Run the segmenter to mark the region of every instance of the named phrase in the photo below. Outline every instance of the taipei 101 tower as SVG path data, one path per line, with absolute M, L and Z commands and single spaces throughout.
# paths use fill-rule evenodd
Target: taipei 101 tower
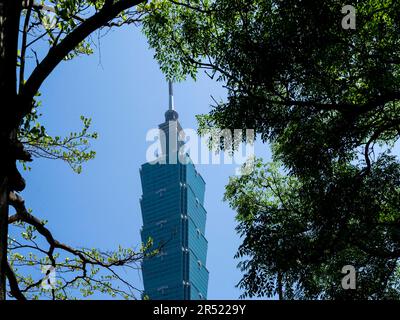
M 146 163 L 141 166 L 140 173 L 143 194 L 140 201 L 143 221 L 143 227 L 141 231 L 142 242 L 146 243 L 150 237 L 153 241 L 153 248 L 158 249 L 158 254 L 143 261 L 142 268 L 144 287 L 144 295 L 153 300 L 199 300 L 207 298 L 207 292 L 209 273 L 206 267 L 207 243 L 205 236 L 206 217 L 207 213 L 204 206 L 205 183 L 187 154 L 185 163 L 180 163 L 178 154 L 181 144 L 179 137 L 185 135 L 178 120 L 179 116 L 175 109 L 172 83 L 169 83 L 169 108 L 165 114 L 165 122 L 159 125 L 160 137 L 164 137 L 162 145 L 162 154 L 158 155 L 164 160 L 156 163 Z

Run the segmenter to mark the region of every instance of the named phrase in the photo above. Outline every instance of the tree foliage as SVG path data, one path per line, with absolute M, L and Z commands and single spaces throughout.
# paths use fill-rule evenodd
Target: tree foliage
M 209 114 L 200 117 L 200 126 L 236 129 L 255 128 L 258 137 L 272 146 L 274 164 L 272 168 L 280 167 L 281 174 L 263 165 L 251 176 L 232 180 L 227 188 L 226 200 L 238 211 L 238 230 L 245 239 L 237 255 L 247 259 L 240 265 L 245 274 L 239 285 L 250 295 L 271 295 L 277 293 L 287 298 L 398 298 L 398 272 L 400 219 L 399 204 L 399 159 L 392 151 L 400 135 L 399 103 L 400 65 L 399 32 L 400 2 L 393 0 L 359 0 L 352 3 L 356 10 L 356 30 L 342 29 L 342 2 L 335 0 L 317 2 L 306 0 L 251 0 L 177 1 L 161 0 L 154 3 L 154 12 L 145 18 L 144 29 L 163 71 L 170 77 L 183 80 L 188 75 L 193 77 L 202 68 L 213 78 L 224 83 L 228 93 L 228 100 L 215 103 Z M 345 291 L 340 288 L 341 268 L 347 264 L 354 264 L 359 276 L 359 290 Z M 275 177 L 271 183 L 268 177 Z
M 84 55 L 91 55 L 97 39 L 94 35 L 94 31 L 100 37 L 111 28 L 131 24 L 138 24 L 144 12 L 139 6 L 144 0 L 5 0 L 0 2 L 0 94 L 3 101 L 0 116 L 0 148 L 2 156 L 0 160 L 0 300 L 6 299 L 6 295 L 16 299 L 36 299 L 42 297 L 53 299 L 68 299 L 75 298 L 79 292 L 86 297 L 98 292 L 126 298 L 135 298 L 140 291 L 119 275 L 118 269 L 131 268 L 138 268 L 138 263 L 146 256 L 155 253 L 151 247 L 151 241 L 136 250 L 120 248 L 113 252 L 107 252 L 97 249 L 81 249 L 73 248 L 57 240 L 46 226 L 46 221 L 33 215 L 32 211 L 27 208 L 19 192 L 25 189 L 26 184 L 17 166 L 19 160 L 25 169 L 30 169 L 29 163 L 36 157 L 64 160 L 77 173 L 81 172 L 83 163 L 94 158 L 95 153 L 90 147 L 90 140 L 97 138 L 97 133 L 90 132 L 91 119 L 81 116 L 83 126 L 80 131 L 71 133 L 64 137 L 50 135 L 39 117 L 46 108 L 41 106 L 39 89 L 49 76 L 60 63 Z M 56 285 L 46 290 L 41 283 L 48 278 L 38 270 L 45 265 L 52 266 L 58 274 Z
M 244 240 L 235 257 L 243 259 L 238 265 L 245 275 L 238 285 L 245 290 L 244 296 L 273 296 L 278 293 L 283 299 L 398 299 L 400 295 L 400 284 L 398 258 L 400 254 L 398 212 L 400 164 L 393 164 L 393 159 L 385 156 L 380 159 L 366 179 L 357 179 L 358 170 L 356 166 L 349 164 L 335 168 L 333 176 L 310 183 L 291 175 L 286 175 L 280 172 L 278 163 L 265 164 L 258 160 L 255 170 L 249 175 L 232 178 L 227 187 L 225 198 L 236 212 L 239 224 L 237 230 Z M 343 276 L 341 269 L 347 265 L 353 265 L 357 271 L 357 290 L 343 290 L 341 283 Z

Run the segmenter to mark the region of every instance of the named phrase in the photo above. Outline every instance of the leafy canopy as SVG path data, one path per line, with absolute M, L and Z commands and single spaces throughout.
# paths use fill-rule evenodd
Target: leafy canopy
M 203 69 L 213 78 L 224 83 L 228 93 L 227 101 L 217 101 L 209 113 L 199 117 L 200 128 L 213 127 L 235 129 L 255 128 L 258 137 L 272 146 L 274 164 L 262 165 L 250 176 L 233 179 L 227 187 L 226 199 L 238 213 L 238 231 L 245 238 L 237 257 L 246 260 L 240 265 L 245 274 L 239 285 L 250 295 L 278 295 L 288 298 L 398 298 L 400 229 L 399 159 L 392 151 L 400 135 L 399 101 L 400 97 L 400 47 L 400 2 L 393 0 L 361 0 L 353 2 L 356 12 L 356 30 L 342 29 L 342 1 L 255 0 L 173 1 L 152 1 L 154 10 L 144 19 L 144 31 L 163 71 L 170 78 L 181 80 L 188 76 L 195 77 L 198 70 Z M 355 266 L 359 276 L 359 289 L 353 292 L 341 290 L 341 268 L 348 263 Z
M 139 23 L 144 11 L 136 6 L 145 1 L 139 0 L 30 0 L 5 3 L 6 9 L 0 13 L 20 16 L 0 16 L 3 22 L 21 21 L 15 32 L 15 37 L 2 35 L 1 52 L 6 51 L 0 62 L 3 71 L 4 57 L 15 57 L 15 68 L 12 73 L 19 75 L 15 78 L 0 73 L 3 94 L 3 84 L 8 84 L 8 88 L 16 87 L 16 92 L 6 94 L 15 100 L 11 108 L 5 106 L 1 121 L 0 143 L 2 148 L 6 145 L 6 153 L 1 165 L 1 185 L 7 180 L 9 196 L 7 200 L 0 203 L 2 213 L 9 211 L 2 208 L 10 206 L 14 208 L 10 216 L 2 214 L 2 232 L 6 233 L 4 225 L 9 225 L 8 243 L 4 243 L 4 236 L 0 245 L 2 261 L 0 291 L 0 299 L 4 299 L 6 290 L 10 297 L 22 300 L 43 298 L 56 299 L 73 299 L 80 295 L 87 298 L 96 292 L 124 298 L 136 298 L 140 290 L 120 276 L 118 271 L 125 268 L 137 270 L 142 259 L 156 253 L 151 240 L 138 248 L 119 248 L 114 251 L 105 251 L 98 249 L 73 248 L 59 241 L 47 227 L 47 221 L 37 217 L 27 208 L 23 199 L 17 192 L 25 189 L 25 182 L 16 165 L 16 161 L 21 161 L 25 169 L 30 169 L 29 163 L 33 157 L 64 160 L 77 174 L 81 172 L 83 163 L 94 158 L 95 152 L 91 150 L 90 141 L 97 138 L 97 134 L 90 131 L 91 119 L 81 115 L 82 129 L 65 135 L 50 135 L 40 117 L 46 109 L 41 105 L 39 89 L 59 63 L 93 53 L 93 48 L 99 44 L 99 40 L 110 28 Z M 47 281 L 46 274 L 39 271 L 44 265 L 56 269 L 56 283 L 50 288 L 41 285 Z M 18 42 L 18 50 L 11 52 L 14 48 L 12 44 Z M 4 275 L 8 279 L 8 287 L 5 289 Z M 60 132 L 68 132 L 69 128 L 60 128 Z

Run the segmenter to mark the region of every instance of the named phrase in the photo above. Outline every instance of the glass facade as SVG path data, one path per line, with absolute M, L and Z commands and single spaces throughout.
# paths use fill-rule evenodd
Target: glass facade
M 189 160 L 187 164 L 179 163 L 178 158 L 179 141 L 178 136 L 184 134 L 178 122 L 178 115 L 175 111 L 170 109 L 166 114 L 166 121 L 160 125 L 160 130 L 165 133 L 165 146 L 162 150 L 161 158 L 166 160 L 166 164 L 159 162 L 155 164 L 147 163 L 142 166 L 140 172 L 143 194 L 140 202 L 142 211 L 143 225 L 141 232 L 142 241 L 147 242 L 149 238 L 153 239 L 153 248 L 158 248 L 159 252 L 156 256 L 143 260 L 142 269 L 145 295 L 152 300 L 198 300 L 207 298 L 208 272 L 206 267 L 207 243 L 205 236 L 206 218 L 207 214 L 204 205 L 205 182 L 194 166 Z

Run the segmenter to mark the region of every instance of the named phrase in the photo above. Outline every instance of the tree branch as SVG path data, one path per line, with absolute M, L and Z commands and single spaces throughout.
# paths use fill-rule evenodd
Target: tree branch
M 28 0 L 28 5 L 27 12 L 25 18 L 23 30 L 22 41 L 21 50 L 19 80 L 19 92 L 20 94 L 24 83 L 25 63 L 25 59 L 27 46 L 27 40 L 29 24 L 31 13 L 32 12 L 33 0 Z
M 377 130 L 372 134 L 370 138 L 367 142 L 364 149 L 364 156 L 366 164 L 366 167 L 361 171 L 361 175 L 362 177 L 368 174 L 369 174 L 372 165 L 371 160 L 369 157 L 370 153 L 371 144 L 372 144 L 386 131 L 393 129 L 394 127 L 398 127 L 400 124 L 400 119 L 395 119 Z
M 32 226 L 45 238 L 49 245 L 48 251 L 38 248 L 29 247 L 47 255 L 51 262 L 51 265 L 56 268 L 68 268 L 72 271 L 80 271 L 82 274 L 75 276 L 71 281 L 66 281 L 62 287 L 57 289 L 63 291 L 69 286 L 80 280 L 87 283 L 94 282 L 101 285 L 105 288 L 113 291 L 124 296 L 127 293 L 106 283 L 94 278 L 87 270 L 88 266 L 92 266 L 101 267 L 108 271 L 115 280 L 119 281 L 129 289 L 131 297 L 134 297 L 133 291 L 141 291 L 135 287 L 118 275 L 113 268 L 118 267 L 131 266 L 129 264 L 135 263 L 141 260 L 148 253 L 140 252 L 131 252 L 122 256 L 116 256 L 109 254 L 100 252 L 100 257 L 91 251 L 75 249 L 56 240 L 49 229 L 38 219 L 28 212 L 25 206 L 24 201 L 18 194 L 11 192 L 9 195 L 9 204 L 15 208 L 16 214 L 9 217 L 8 223 L 24 222 Z M 56 262 L 55 249 L 59 249 L 76 257 L 75 263 L 70 265 Z M 17 291 L 15 287 L 13 296 L 26 293 L 33 288 L 37 287 L 41 284 L 43 279 L 37 281 L 29 284 L 22 290 Z M 52 289 L 52 297 L 55 298 L 54 291 Z M 20 249 L 28 246 L 19 245 Z
M 107 2 L 102 9 L 83 22 L 69 34 L 58 44 L 49 50 L 48 54 L 45 57 L 34 70 L 29 78 L 23 87 L 22 94 L 22 100 L 20 117 L 21 119 L 30 112 L 32 105 L 30 103 L 42 84 L 49 75 L 64 58 L 93 32 L 101 27 L 127 9 L 146 1 L 147 0 L 121 0 L 113 4 L 106 4 L 112 2 Z
M 18 300 L 26 300 L 26 298 L 22 292 L 21 291 L 19 287 L 17 279 L 9 263 L 8 263 L 5 271 L 7 278 L 9 282 L 10 288 L 10 292 L 12 296 Z

